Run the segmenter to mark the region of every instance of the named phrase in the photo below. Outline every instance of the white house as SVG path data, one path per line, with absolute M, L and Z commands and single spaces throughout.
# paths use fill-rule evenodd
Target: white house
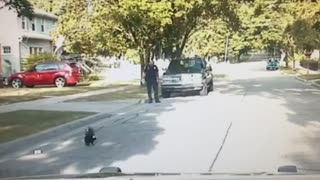
M 5 8 L 0 9 L 0 42 L 1 54 L 0 58 L 1 62 L 0 65 L 3 77 L 6 77 L 12 73 L 20 71 L 21 67 L 22 59 L 27 57 L 32 54 L 36 54 L 40 52 L 53 52 L 53 46 L 51 32 L 55 28 L 57 21 L 57 17 L 54 15 L 41 10 L 34 9 L 34 16 L 31 20 L 24 16 L 18 17 L 16 12 L 5 7 Z

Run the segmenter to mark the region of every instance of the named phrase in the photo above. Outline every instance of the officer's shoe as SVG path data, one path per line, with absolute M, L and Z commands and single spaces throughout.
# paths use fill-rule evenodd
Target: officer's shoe
M 161 103 L 160 100 L 156 100 L 156 103 Z
M 149 99 L 148 103 L 150 104 L 154 101 L 152 99 Z

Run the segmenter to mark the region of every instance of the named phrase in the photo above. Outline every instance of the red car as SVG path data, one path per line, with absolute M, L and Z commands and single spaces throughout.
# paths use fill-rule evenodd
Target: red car
M 11 75 L 8 79 L 9 84 L 14 88 L 20 88 L 24 86 L 29 87 L 33 87 L 36 85 L 49 85 L 53 84 L 58 87 L 63 87 L 67 85 L 75 85 L 79 82 L 80 76 L 79 68 L 76 66 L 71 66 L 67 63 L 63 62 L 45 62 L 47 63 L 43 63 L 35 65 L 29 70 L 25 72 L 21 72 L 17 73 Z

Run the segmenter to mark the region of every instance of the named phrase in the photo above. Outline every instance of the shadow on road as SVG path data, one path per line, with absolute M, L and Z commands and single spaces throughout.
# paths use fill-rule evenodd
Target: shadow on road
M 298 135 L 296 139 L 291 143 L 298 147 L 302 147 L 298 149 L 293 149 L 294 153 L 285 154 L 286 158 L 295 163 L 299 167 L 306 170 L 315 170 L 320 171 L 320 121 L 319 114 L 320 90 L 314 88 L 296 80 L 292 77 L 280 76 L 275 77 L 269 77 L 254 79 L 233 80 L 225 83 L 216 85 L 216 87 L 222 95 L 223 94 L 234 95 L 243 97 L 243 101 L 247 101 L 248 97 L 254 106 L 264 106 L 265 100 L 273 101 L 280 104 L 278 112 L 284 113 L 290 127 L 292 127 L 300 132 L 292 132 Z M 266 107 L 266 114 L 271 114 L 268 117 L 272 118 L 272 107 Z M 283 136 L 286 136 L 288 126 L 287 128 L 286 124 L 283 128 Z M 282 126 L 283 119 L 279 119 L 279 126 Z M 256 116 L 253 108 L 250 116 Z M 272 128 L 270 132 L 272 134 Z
M 193 99 L 173 99 L 165 100 L 162 104 L 140 104 L 141 108 L 139 108 L 140 112 L 128 113 L 126 117 L 112 121 L 106 121 L 97 125 L 93 126 L 97 131 L 96 133 L 98 140 L 95 146 L 86 147 L 83 142 L 83 136 L 84 132 L 73 137 L 64 139 L 63 141 L 55 142 L 55 144 L 44 150 L 42 154 L 34 155 L 30 153 L 30 155 L 23 156 L 15 160 L 4 162 L 0 164 L 0 177 L 25 176 L 57 174 L 75 174 L 93 172 L 98 172 L 101 168 L 110 166 L 113 162 L 125 160 L 133 156 L 147 154 L 153 151 L 157 144 L 156 137 L 164 133 L 164 129 L 158 126 L 157 116 L 162 113 L 175 110 L 174 104 L 179 103 L 185 103 Z

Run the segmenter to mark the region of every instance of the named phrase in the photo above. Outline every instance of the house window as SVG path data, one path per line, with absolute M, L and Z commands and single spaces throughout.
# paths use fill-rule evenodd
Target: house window
M 42 18 L 41 21 L 41 32 L 44 32 L 45 30 L 45 25 L 44 27 L 45 22 L 44 24 L 44 18 Z
M 33 18 L 31 21 L 31 25 L 32 31 L 35 31 L 35 27 L 36 29 L 35 24 L 35 20 Z
M 43 52 L 43 48 L 39 47 L 29 47 L 29 51 L 30 55 L 42 53 Z
M 3 53 L 6 54 L 11 54 L 11 47 L 9 46 L 3 46 Z
M 23 15 L 21 18 L 22 22 L 21 27 L 22 25 L 22 29 L 26 29 L 26 24 L 25 17 Z

